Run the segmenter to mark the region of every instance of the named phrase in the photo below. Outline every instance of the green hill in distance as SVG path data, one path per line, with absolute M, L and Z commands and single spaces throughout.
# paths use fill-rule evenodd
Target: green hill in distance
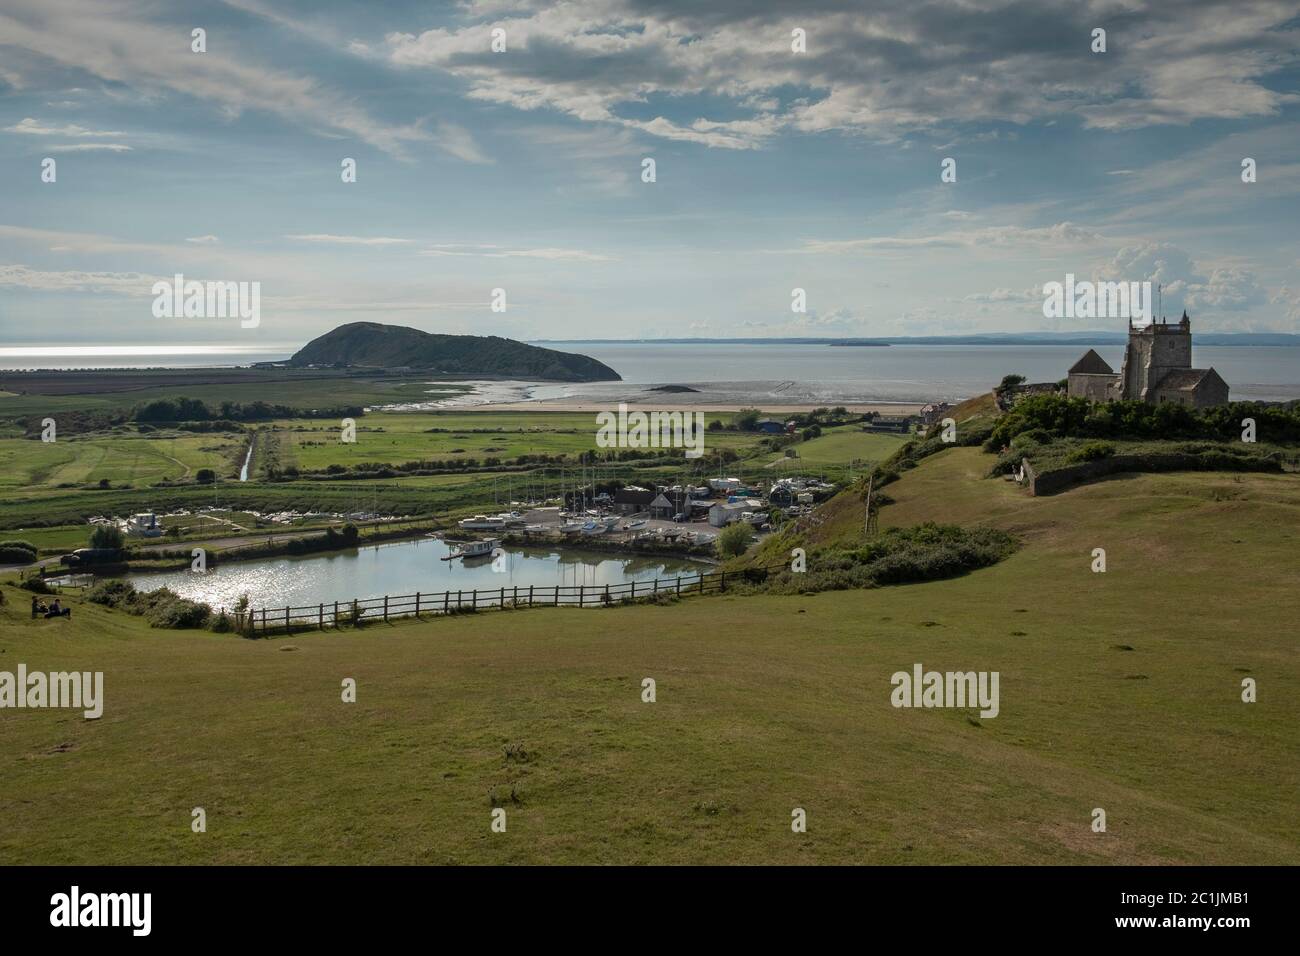
M 356 322 L 340 326 L 310 342 L 291 357 L 289 364 L 293 366 L 324 366 L 411 367 L 445 375 L 478 376 L 571 382 L 619 381 L 622 377 L 611 368 L 588 356 L 533 346 L 515 340 L 494 336 L 435 334 L 412 328 L 369 322 Z

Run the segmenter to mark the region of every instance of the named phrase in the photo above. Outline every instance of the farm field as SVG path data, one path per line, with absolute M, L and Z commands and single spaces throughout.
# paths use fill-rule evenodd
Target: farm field
M 1300 478 L 1290 475 L 1171 474 L 1123 476 L 1040 499 L 984 475 L 990 455 L 959 447 L 924 460 L 892 484 L 881 527 L 932 520 L 1000 526 L 1021 535 L 1023 548 L 1001 564 L 955 579 L 875 590 L 687 599 L 678 605 L 488 613 L 250 642 L 230 635 L 149 629 L 140 619 L 75 602 L 72 621 L 29 621 L 24 592 L 4 585 L 0 651 L 31 669 L 104 670 L 107 704 L 98 722 L 63 711 L 0 711 L 0 857 L 22 863 L 1081 863 L 1300 864 L 1300 823 L 1293 810 L 1300 777 L 1294 729 L 1300 719 L 1300 663 L 1295 654 Z M 999 670 L 1000 715 L 982 719 L 971 709 L 893 709 L 889 676 L 918 662 L 938 670 Z M 860 524 L 860 501 L 842 495 L 816 534 L 849 537 Z M 489 832 L 492 806 L 507 809 L 507 833 Z M 205 807 L 209 832 L 190 833 L 190 810 Z M 1244 676 L 1259 681 L 1259 703 L 1241 703 Z M 790 832 L 791 808 L 807 810 L 808 833 Z M 342 678 L 357 679 L 357 704 L 340 702 Z M 1107 548 L 1108 572 L 1091 573 L 1092 548 Z M 657 702 L 641 703 L 642 678 L 657 680 Z M 1089 829 L 1095 807 L 1107 810 L 1107 833 Z
M 21 489 L 55 488 L 61 485 L 82 485 L 106 479 L 113 483 L 147 484 L 190 477 L 200 468 L 211 468 L 221 476 L 237 471 L 235 464 L 245 443 L 245 435 L 233 433 L 176 433 L 175 437 L 158 437 L 126 430 L 86 435 L 59 436 L 56 441 L 47 443 L 32 439 L 0 438 L 0 493 Z
M 504 461 L 526 455 L 575 455 L 597 449 L 595 416 L 591 413 L 531 413 L 486 411 L 473 413 L 425 413 L 373 412 L 356 421 L 356 442 L 340 442 L 340 423 L 317 420 L 284 420 L 261 426 L 259 435 L 276 444 L 278 465 L 314 471 L 336 464 L 349 466 L 364 462 L 395 464 L 421 460 L 496 459 Z M 705 451 L 724 448 L 742 451 L 755 446 L 761 435 L 721 431 L 707 433 Z
M 908 440 L 908 436 L 864 432 L 858 424 L 823 430 L 822 436 L 792 446 L 797 453 L 797 459 L 783 461 L 781 454 L 771 455 L 769 460 L 781 462 L 772 471 L 797 469 L 801 466 L 808 467 L 841 467 L 852 461 L 875 464 L 882 461 Z

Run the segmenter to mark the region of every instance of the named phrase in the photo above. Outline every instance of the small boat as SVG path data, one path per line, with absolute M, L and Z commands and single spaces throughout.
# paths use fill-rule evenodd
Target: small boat
M 642 519 L 630 522 L 624 526 L 624 530 L 636 530 L 645 527 L 647 524 L 647 520 Z
M 506 526 L 506 520 L 500 517 L 489 517 L 485 515 L 476 515 L 471 518 L 462 519 L 457 525 L 464 530 L 490 530 L 501 529 Z
M 479 540 L 467 542 L 442 559 L 449 561 L 459 557 L 468 560 L 491 557 L 493 553 L 500 545 L 500 539 L 494 538 L 487 538 Z

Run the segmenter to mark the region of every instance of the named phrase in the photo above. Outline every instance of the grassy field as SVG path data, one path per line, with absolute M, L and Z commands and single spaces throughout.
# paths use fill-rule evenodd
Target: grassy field
M 1004 563 L 955 580 L 869 591 L 693 599 L 678 605 L 579 611 L 506 612 L 261 641 L 195 632 L 150 631 L 140 620 L 76 603 L 72 621 L 29 621 L 24 591 L 3 587 L 2 668 L 104 670 L 107 702 L 99 722 L 65 711 L 0 711 L 0 858 L 20 863 L 577 863 L 1300 863 L 1298 726 L 1300 674 L 1293 633 L 1300 609 L 1294 585 L 1300 551 L 1300 479 L 1293 475 L 1130 475 L 1035 500 L 1005 481 L 983 479 L 989 457 L 962 447 L 927 459 L 892 485 L 881 526 L 935 520 L 1003 526 L 1021 535 L 1025 547 Z M 892 709 L 889 676 L 918 662 L 937 670 L 999 670 L 1002 714 L 981 721 L 971 711 Z M 846 495 L 818 533 L 849 535 L 860 519 Z M 493 801 L 507 809 L 507 833 L 489 832 Z M 1242 676 L 1259 681 L 1259 703 L 1240 702 Z M 190 810 L 205 807 L 209 832 L 190 832 Z M 1107 548 L 1108 572 L 1090 572 L 1092 548 Z M 808 833 L 790 832 L 792 808 L 808 811 Z M 340 681 L 356 678 L 358 703 L 340 702 Z M 657 680 L 657 703 L 641 703 L 641 678 Z M 1090 832 L 1092 808 L 1107 810 L 1108 832 Z
M 231 433 L 173 433 L 165 437 L 122 430 L 110 433 L 66 436 L 50 443 L 18 438 L 0 438 L 0 493 L 18 489 L 55 488 L 61 485 L 86 485 L 106 479 L 115 484 L 128 483 L 139 485 L 191 477 L 199 468 L 210 468 L 225 476 L 238 470 L 236 464 L 246 443 L 245 435 Z
M 303 408 L 426 402 L 466 391 L 467 385 L 452 382 L 432 383 L 427 375 L 395 376 L 369 376 L 322 370 L 197 369 L 171 370 L 162 369 L 59 373 L 21 373 L 0 371 L 0 418 L 30 415 L 49 415 L 78 410 L 127 410 L 152 399 L 186 397 L 201 399 L 215 406 L 228 399 L 247 404 L 257 401 Z
M 824 430 L 821 436 L 793 446 L 798 455 L 797 459 L 785 461 L 780 453 L 768 457 L 772 461 L 782 461 L 775 469 L 789 470 L 804 467 L 820 467 L 843 466 L 850 462 L 875 463 L 883 461 L 907 440 L 906 436 L 883 433 L 864 432 L 858 424 Z
M 356 442 L 341 443 L 339 423 L 316 420 L 279 421 L 259 429 L 259 435 L 277 443 L 280 467 L 292 465 L 304 470 L 323 470 L 330 464 L 350 466 L 363 462 L 399 464 L 411 461 L 497 458 L 502 461 L 525 455 L 575 455 L 597 448 L 595 416 L 591 413 L 517 412 L 481 412 L 473 413 L 372 413 L 356 421 Z M 761 436 L 752 433 L 710 432 L 705 447 L 744 450 L 754 447 Z

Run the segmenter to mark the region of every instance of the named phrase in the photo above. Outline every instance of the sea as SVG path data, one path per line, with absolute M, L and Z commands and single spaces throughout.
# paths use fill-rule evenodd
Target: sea
M 1076 345 L 941 345 L 837 346 L 814 344 L 689 343 L 548 341 L 546 347 L 579 352 L 605 363 L 622 375 L 622 383 L 561 384 L 528 382 L 474 382 L 472 390 L 440 404 L 464 406 L 528 400 L 605 402 L 660 397 L 667 402 L 801 404 L 954 401 L 985 392 L 1008 374 L 1022 374 L 1031 382 L 1060 380 L 1088 347 Z M 287 359 L 293 348 L 248 350 L 219 347 L 121 347 L 76 349 L 0 348 L 0 369 L 177 368 L 238 366 Z M 1280 401 L 1300 399 L 1300 348 L 1279 346 L 1193 346 L 1193 365 L 1215 368 L 1230 385 L 1232 400 Z M 1117 371 L 1122 359 L 1123 345 L 1094 347 Z M 694 388 L 696 393 L 646 393 L 662 384 Z

